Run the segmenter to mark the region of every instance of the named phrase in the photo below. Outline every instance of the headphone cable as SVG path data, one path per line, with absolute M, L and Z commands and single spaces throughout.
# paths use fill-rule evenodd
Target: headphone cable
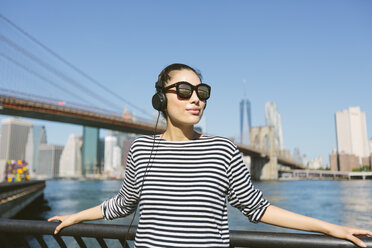
M 146 176 L 147 176 L 148 172 L 151 167 L 150 162 L 151 162 L 151 158 L 155 147 L 156 133 L 159 119 L 160 115 L 160 111 L 158 111 L 158 114 L 154 130 L 153 135 L 153 142 L 152 147 L 149 158 L 146 168 L 143 178 L 141 186 L 139 193 L 139 200 L 135 210 L 127 232 L 125 240 L 125 244 L 124 248 L 127 248 L 128 246 L 128 239 L 130 230 L 134 220 L 137 212 L 137 208 L 140 201 L 143 188 Z

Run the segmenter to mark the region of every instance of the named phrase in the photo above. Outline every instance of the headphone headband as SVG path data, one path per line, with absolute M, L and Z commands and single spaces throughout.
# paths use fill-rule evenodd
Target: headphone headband
M 163 86 L 160 80 L 158 80 L 157 82 L 156 80 L 155 87 L 157 92 L 161 92 L 163 88 Z

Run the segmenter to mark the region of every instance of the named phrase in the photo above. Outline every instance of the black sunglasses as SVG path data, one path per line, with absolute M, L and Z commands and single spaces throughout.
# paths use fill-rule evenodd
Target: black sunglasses
M 176 92 L 178 97 L 184 99 L 189 99 L 192 95 L 194 90 L 195 90 L 197 95 L 200 100 L 207 100 L 210 96 L 211 88 L 209 85 L 202 83 L 195 86 L 185 81 L 181 81 L 166 87 L 163 90 L 163 92 L 170 92 L 169 88 L 176 87 Z

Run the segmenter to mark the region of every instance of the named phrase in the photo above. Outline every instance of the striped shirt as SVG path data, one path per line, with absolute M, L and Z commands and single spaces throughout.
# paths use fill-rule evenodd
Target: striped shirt
M 139 202 L 140 217 L 135 240 L 135 247 L 178 247 L 229 247 L 229 233 L 226 200 L 233 206 L 237 208 L 253 222 L 258 222 L 269 204 L 262 196 L 261 192 L 253 187 L 249 173 L 236 146 L 228 139 L 215 136 L 202 136 L 196 140 L 182 141 L 167 141 L 157 136 L 141 136 L 134 141 L 128 155 L 125 177 L 119 193 L 114 197 L 103 202 L 101 206 L 104 218 L 109 220 L 126 216 L 134 211 Z

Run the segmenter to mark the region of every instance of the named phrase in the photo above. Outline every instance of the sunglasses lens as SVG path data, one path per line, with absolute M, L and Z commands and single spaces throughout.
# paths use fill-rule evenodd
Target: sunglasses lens
M 177 92 L 178 96 L 182 98 L 187 99 L 191 97 L 192 93 L 193 90 L 192 90 L 191 86 L 185 83 L 183 83 L 178 86 L 178 90 Z
M 210 91 L 208 87 L 204 85 L 200 85 L 202 86 L 199 86 L 197 90 L 198 96 L 200 99 L 201 100 L 206 100 L 208 99 L 210 95 Z

